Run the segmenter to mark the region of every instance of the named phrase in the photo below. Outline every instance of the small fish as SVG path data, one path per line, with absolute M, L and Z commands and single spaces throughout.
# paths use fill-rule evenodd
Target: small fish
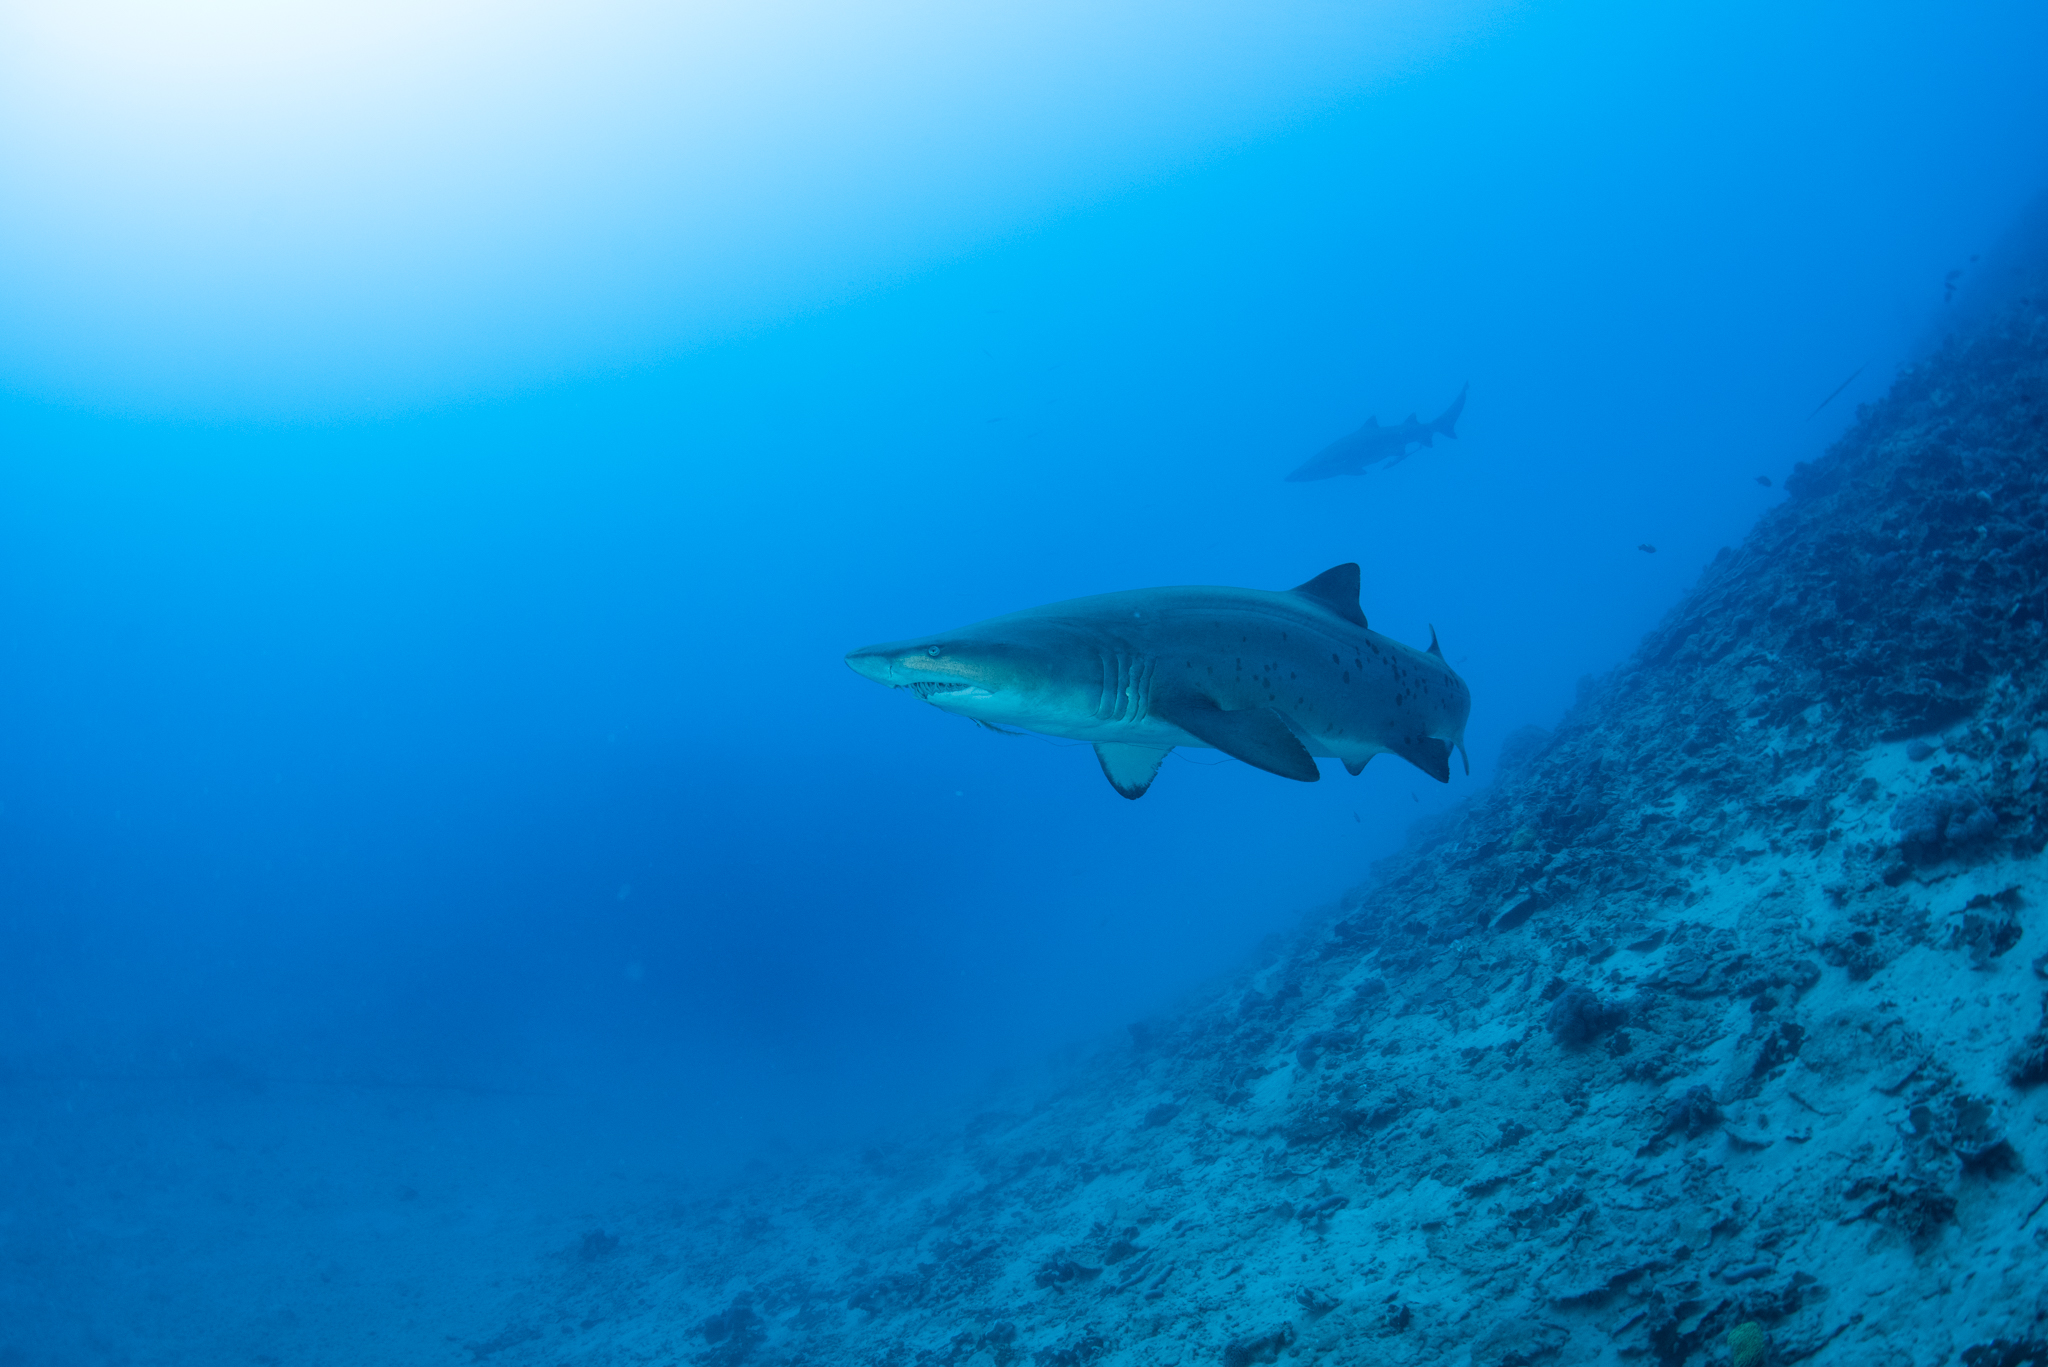
M 1759 485 L 1766 488 L 1772 487 L 1772 481 L 1770 477 L 1766 475 L 1760 475 L 1756 477 L 1755 482 Z
M 1639 551 L 1650 554 L 1657 554 L 1657 547 L 1648 543 L 1641 543 L 1637 548 Z

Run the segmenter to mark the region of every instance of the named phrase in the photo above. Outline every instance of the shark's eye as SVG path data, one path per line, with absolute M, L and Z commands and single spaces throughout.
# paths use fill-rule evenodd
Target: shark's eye
M 941 647 L 936 645 L 927 648 L 926 654 L 931 657 L 936 658 L 942 653 Z

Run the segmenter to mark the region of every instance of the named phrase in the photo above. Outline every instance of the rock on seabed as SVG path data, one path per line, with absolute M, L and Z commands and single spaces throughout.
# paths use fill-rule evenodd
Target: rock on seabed
M 562 1334 L 508 1341 L 474 1325 L 494 1363 L 872 1364 L 979 1367 L 1300 1362 L 1469 1364 L 1726 1363 L 1734 1342 L 1776 1364 L 2048 1364 L 2048 924 L 2048 314 L 2023 301 L 1905 374 L 1827 455 L 1787 480 L 1789 495 L 1553 733 L 1528 735 L 1496 784 L 1224 991 L 1103 1051 L 1057 1094 L 986 1114 L 920 1149 L 762 1179 L 687 1209 L 612 1212 L 619 1247 L 572 1272 L 540 1271 L 507 1302 L 507 1320 L 559 1322 Z

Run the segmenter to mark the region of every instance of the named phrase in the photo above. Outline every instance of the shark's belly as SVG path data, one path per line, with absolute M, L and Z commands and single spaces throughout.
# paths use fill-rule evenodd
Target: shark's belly
M 1081 718 L 1066 714 L 1019 719 L 1016 724 L 1026 729 L 1049 735 L 1090 743 L 1122 744 L 1158 748 L 1203 747 L 1205 743 L 1177 727 L 1153 717 L 1122 721 Z

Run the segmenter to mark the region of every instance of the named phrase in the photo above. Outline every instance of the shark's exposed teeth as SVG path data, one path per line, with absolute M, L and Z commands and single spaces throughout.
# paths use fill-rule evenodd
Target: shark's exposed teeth
M 911 689 L 920 699 L 928 700 L 936 694 L 965 690 L 971 685 L 955 682 L 924 681 L 901 686 Z

